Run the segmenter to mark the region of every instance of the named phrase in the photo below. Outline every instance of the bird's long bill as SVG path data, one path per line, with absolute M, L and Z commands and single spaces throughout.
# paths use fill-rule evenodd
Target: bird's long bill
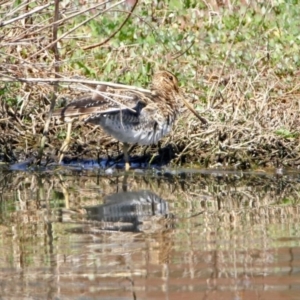
M 208 125 L 208 122 L 205 118 L 201 117 L 191 105 L 186 101 L 184 97 L 182 97 L 182 99 L 187 108 L 199 119 L 202 123 L 206 125 L 207 123 Z

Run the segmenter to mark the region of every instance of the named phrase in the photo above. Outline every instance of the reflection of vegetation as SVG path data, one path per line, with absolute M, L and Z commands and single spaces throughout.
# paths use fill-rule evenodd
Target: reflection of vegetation
M 176 211 L 178 204 L 186 205 L 186 200 L 193 204 L 193 211 L 184 216 L 206 210 L 216 213 L 230 211 L 249 213 L 248 208 L 254 211 L 250 213 L 258 212 L 255 208 L 277 209 L 281 206 L 300 204 L 298 194 L 300 186 L 297 182 L 298 175 L 293 173 L 282 176 L 277 176 L 270 173 L 258 173 L 246 174 L 233 172 L 229 173 L 217 171 L 204 174 L 189 174 L 171 175 L 167 173 L 159 176 L 133 174 L 129 176 L 117 175 L 109 177 L 100 175 L 96 176 L 69 176 L 73 173 L 65 171 L 66 176 L 29 175 L 28 173 L 8 173 L 1 182 L 2 188 L 2 203 L 6 205 L 14 201 L 14 210 L 20 210 L 19 198 L 23 203 L 37 201 L 38 208 L 48 207 L 55 210 L 66 206 L 65 201 L 68 197 L 68 208 L 78 210 L 84 207 L 100 205 L 107 196 L 126 191 L 133 191 L 148 190 L 165 200 L 173 202 L 176 215 L 185 215 L 180 210 Z
M 90 50 L 84 48 L 104 40 L 117 29 L 128 14 L 118 7 L 102 12 L 102 6 L 65 21 L 59 25 L 59 37 L 94 14 L 100 13 L 97 17 L 79 27 L 59 42 L 59 61 L 60 73 L 67 77 L 79 75 L 143 86 L 147 84 L 153 69 L 167 68 L 178 75 L 182 86 L 196 106 L 210 122 L 209 128 L 204 130 L 192 116 L 184 116 L 179 122 L 175 134 L 171 137 L 176 146 L 175 151 L 181 153 L 175 163 L 184 163 L 189 159 L 205 165 L 234 165 L 239 168 L 247 168 L 251 166 L 264 166 L 272 164 L 298 165 L 298 145 L 295 130 L 299 127 L 298 112 L 299 77 L 300 57 L 299 22 L 298 13 L 300 5 L 297 1 L 250 1 L 248 5 L 242 4 L 246 1 L 235 1 L 233 5 L 218 6 L 216 1 L 171 0 L 154 2 L 146 0 L 139 3 L 134 13 L 118 33 L 104 45 Z M 52 26 L 46 27 L 53 16 L 52 8 L 2 27 L 4 37 L 0 43 L 3 54 L 0 59 L 4 75 L 20 77 L 38 77 L 45 78 L 53 76 L 55 59 L 51 49 L 40 50 L 51 43 Z M 8 105 L 0 108 L 1 119 L 10 118 L 4 126 L 10 137 L 1 137 L 1 143 L 9 143 L 16 156 L 21 153 L 32 154 L 38 145 L 30 136 L 41 137 L 45 115 L 50 103 L 51 86 L 38 87 L 31 84 L 9 86 L 0 96 Z M 117 144 L 88 127 L 79 127 L 78 131 L 82 138 L 75 141 L 80 147 L 74 146 L 71 153 L 75 155 L 86 152 L 87 147 L 92 155 L 117 154 Z M 49 135 L 48 154 L 60 147 L 55 137 L 61 126 L 52 126 Z M 59 94 L 70 99 L 79 91 L 60 88 Z M 70 7 L 66 7 L 62 15 L 68 17 L 79 9 L 74 2 Z M 9 0 L 4 7 L 18 9 L 20 4 Z M 0 18 L 6 21 L 10 17 L 3 8 Z M 28 7 L 18 10 L 16 15 L 23 14 Z M 165 138 L 163 146 L 171 140 Z M 92 147 L 97 142 L 101 148 Z M 30 34 L 30 43 L 26 40 Z M 141 153 L 141 148 L 137 148 L 137 152 Z M 82 4 L 81 9 L 88 8 Z
M 169 213 L 180 219 L 184 218 L 193 219 L 210 224 L 216 223 L 223 227 L 230 226 L 234 220 L 235 226 L 242 226 L 245 220 L 251 224 L 259 224 L 263 218 L 264 222 L 291 222 L 299 219 L 298 211 L 300 186 L 297 182 L 297 175 L 292 174 L 279 177 L 268 174 L 260 174 L 214 173 L 210 174 L 200 174 L 173 176 L 168 175 L 152 176 L 133 175 L 125 178 L 121 176 L 104 177 L 100 176 L 52 176 L 30 175 L 26 173 L 6 173 L 5 181 L 1 181 L 2 191 L 1 196 L 2 224 L 41 222 L 48 215 L 47 219 L 52 222 L 60 220 L 58 211 L 62 208 L 73 212 L 71 218 L 76 223 L 86 207 L 92 207 L 103 204 L 107 196 L 111 197 L 122 191 L 134 191 L 147 190 L 158 196 L 163 200 L 169 202 Z
M 166 270 L 176 269 L 168 279 L 170 286 L 174 279 L 181 284 L 183 278 L 197 284 L 199 290 L 199 277 L 205 282 L 214 280 L 219 289 L 227 284 L 223 278 L 229 279 L 244 289 L 240 282 L 246 274 L 251 274 L 252 278 L 264 275 L 264 281 L 273 276 L 286 272 L 286 268 L 277 269 L 281 254 L 284 261 L 279 265 L 292 267 L 298 260 L 287 260 L 288 255 L 294 257 L 293 249 L 300 246 L 298 235 L 299 229 L 299 176 L 295 174 L 274 175 L 270 173 L 247 173 L 235 172 L 229 173 L 215 172 L 204 174 L 181 173 L 177 175 L 163 174 L 156 176 L 151 173 L 147 175 L 131 174 L 125 176 L 121 173 L 109 177 L 94 173 L 59 170 L 57 174 L 0 172 L 1 200 L 2 207 L 9 206 L 11 211 L 2 215 L 0 227 L 0 248 L 6 251 L 0 251 L 2 285 L 6 287 L 2 293 L 7 293 L 9 284 L 7 275 L 8 269 L 11 275 L 19 274 L 22 267 L 22 276 L 16 276 L 13 283 L 23 287 L 21 291 L 9 290 L 10 296 L 20 293 L 34 295 L 39 294 L 38 298 L 45 298 L 46 288 L 41 291 L 37 289 L 51 283 L 51 293 L 65 298 L 75 291 L 82 294 L 82 283 L 91 289 L 88 295 L 99 295 L 99 290 L 108 292 L 107 286 L 115 290 L 120 289 L 120 281 L 153 278 L 166 287 Z M 153 215 L 145 231 L 137 233 L 102 230 L 107 223 L 87 220 L 83 207 L 101 205 L 106 197 L 118 203 L 119 199 L 116 193 L 124 197 L 124 191 L 138 191 L 143 190 L 151 191 L 143 194 L 158 197 L 157 202 L 168 203 L 168 211 L 173 215 L 172 219 L 165 218 L 163 223 Z M 208 287 L 204 285 L 206 296 L 211 287 L 211 282 Z M 124 224 L 114 219 L 116 227 Z M 134 199 L 141 194 L 133 192 Z M 175 292 L 181 291 L 179 285 Z M 280 247 L 280 256 L 276 250 Z M 63 217 L 69 214 L 69 219 Z M 68 209 L 61 209 L 69 205 Z M 196 272 L 198 277 L 195 282 Z

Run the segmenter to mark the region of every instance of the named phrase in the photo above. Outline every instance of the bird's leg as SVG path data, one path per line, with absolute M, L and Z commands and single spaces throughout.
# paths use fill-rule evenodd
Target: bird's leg
M 59 151 L 60 155 L 59 158 L 59 162 L 60 164 L 64 156 L 64 154 L 68 149 L 68 148 L 71 138 L 72 122 L 70 122 L 69 124 L 68 122 L 67 130 L 67 134 L 62 146 L 61 147 Z
M 128 171 L 130 169 L 129 158 L 128 152 L 129 144 L 125 143 L 123 145 L 124 158 L 125 162 L 125 170 Z
M 128 144 L 128 148 L 127 152 L 129 156 L 132 151 L 136 146 L 136 144 L 132 144 L 134 145 L 131 145 L 130 148 Z M 122 158 L 123 160 L 124 154 L 124 150 L 123 153 L 117 156 L 115 160 L 117 161 L 121 159 Z M 119 152 L 119 149 L 118 150 Z

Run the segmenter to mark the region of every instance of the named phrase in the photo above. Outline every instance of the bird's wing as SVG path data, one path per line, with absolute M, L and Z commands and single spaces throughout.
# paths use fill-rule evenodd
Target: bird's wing
M 63 108 L 56 110 L 53 114 L 54 117 L 71 118 L 81 117 L 90 115 L 105 114 L 109 114 L 119 112 L 123 110 L 131 110 L 134 114 L 137 105 L 143 103 L 144 107 L 146 104 L 146 100 L 147 96 L 141 93 L 126 90 L 116 89 L 107 89 L 107 91 L 101 93 L 95 96 L 95 92 L 93 95 L 88 95 L 78 99 L 70 103 Z

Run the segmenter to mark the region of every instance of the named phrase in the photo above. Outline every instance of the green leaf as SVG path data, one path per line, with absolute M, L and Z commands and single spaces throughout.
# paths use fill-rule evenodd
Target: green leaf
M 299 135 L 297 133 L 293 133 L 288 130 L 284 128 L 282 128 L 277 130 L 276 129 L 275 134 L 281 136 L 285 138 L 295 138 Z
M 177 0 L 170 0 L 169 2 L 169 6 L 170 10 L 179 10 L 183 8 L 184 2 L 185 1 Z
M 94 77 L 96 75 L 94 70 L 91 69 L 82 62 L 81 61 L 77 61 L 76 63 L 80 68 L 84 69 L 85 75 L 89 76 L 93 76 Z

